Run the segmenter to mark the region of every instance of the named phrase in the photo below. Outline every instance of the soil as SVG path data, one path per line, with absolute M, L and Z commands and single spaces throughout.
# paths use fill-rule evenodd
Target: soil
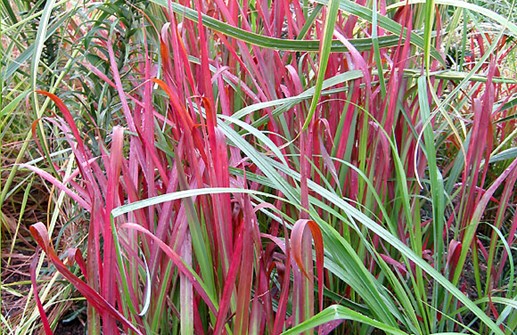
M 81 322 L 80 318 L 77 318 L 69 322 L 67 322 L 61 321 L 58 325 L 58 326 L 54 332 L 54 335 L 82 335 L 86 334 L 86 330 L 85 325 Z

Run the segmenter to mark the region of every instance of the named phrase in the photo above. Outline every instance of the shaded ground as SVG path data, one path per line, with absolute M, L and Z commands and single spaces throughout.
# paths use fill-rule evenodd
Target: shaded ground
M 61 321 L 58 326 L 54 332 L 54 335 L 82 335 L 86 334 L 86 329 L 80 318 L 77 318 L 69 322 L 67 322 Z

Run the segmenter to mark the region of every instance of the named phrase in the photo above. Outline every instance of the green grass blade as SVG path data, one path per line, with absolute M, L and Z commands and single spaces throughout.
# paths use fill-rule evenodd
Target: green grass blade
M 315 87 L 307 117 L 302 127 L 302 131 L 307 129 L 312 121 L 318 105 L 324 80 L 331 48 L 331 45 L 334 33 L 335 24 L 337 19 L 339 8 L 339 0 L 329 0 L 328 6 L 328 10 L 323 32 L 323 39 L 320 46 L 319 63 L 318 72 Z
M 334 305 L 327 308 L 313 317 L 298 325 L 282 333 L 282 335 L 290 335 L 299 334 L 305 331 L 310 330 L 320 325 L 322 325 L 335 320 L 350 320 L 359 322 L 373 327 L 383 331 L 389 334 L 404 335 L 408 334 L 388 325 L 383 322 L 375 320 L 361 314 L 343 306 Z

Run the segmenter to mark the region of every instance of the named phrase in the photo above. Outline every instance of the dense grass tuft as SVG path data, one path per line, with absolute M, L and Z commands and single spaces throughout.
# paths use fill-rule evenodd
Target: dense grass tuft
M 0 100 L 2 264 L 2 334 L 51 334 L 63 319 L 81 319 L 89 334 L 409 334 L 469 333 L 510 335 L 517 328 L 515 259 L 517 158 L 515 49 L 516 25 L 510 20 L 514 7 L 457 1 L 234 1 L 115 1 L 99 2 L 2 2 Z M 22 306 L 13 303 L 16 296 L 25 296 Z

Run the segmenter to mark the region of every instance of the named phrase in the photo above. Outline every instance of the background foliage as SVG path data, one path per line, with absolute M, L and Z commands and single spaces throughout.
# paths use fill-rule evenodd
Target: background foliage
M 2 334 L 50 334 L 66 322 L 81 321 L 90 334 L 302 334 L 438 334 L 442 333 L 511 334 L 517 328 L 515 263 L 517 152 L 514 3 L 507 2 L 324 0 L 308 1 L 201 0 L 191 1 L 1 1 L 0 135 L 2 164 L 0 198 L 2 265 Z

